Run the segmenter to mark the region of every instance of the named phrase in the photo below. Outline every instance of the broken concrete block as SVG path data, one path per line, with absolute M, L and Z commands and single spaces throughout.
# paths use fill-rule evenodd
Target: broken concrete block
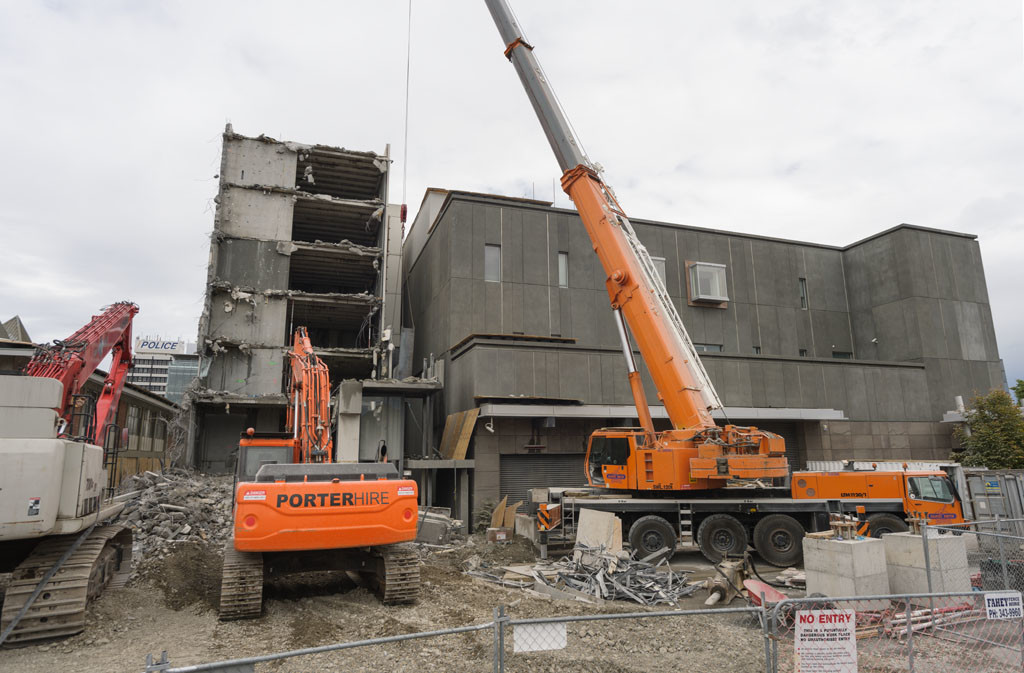
M 581 548 L 602 550 L 608 554 L 615 555 L 622 550 L 622 531 L 621 520 L 612 513 L 589 509 L 581 509 L 579 515 L 576 538 L 576 548 L 573 555 L 574 561 L 588 565 L 593 562 L 593 554 Z

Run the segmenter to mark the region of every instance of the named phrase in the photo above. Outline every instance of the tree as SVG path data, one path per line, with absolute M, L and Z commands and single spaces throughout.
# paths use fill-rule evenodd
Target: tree
M 1020 406 L 1024 403 L 1024 380 L 1017 379 L 1016 383 L 1011 389 L 1016 397 L 1017 401 L 1017 405 Z
M 998 389 L 974 398 L 965 414 L 966 424 L 957 427 L 954 434 L 962 448 L 953 452 L 953 459 L 967 466 L 982 466 L 992 469 L 1024 469 L 1024 418 L 1021 407 L 1016 404 L 1008 392 Z M 1024 390 L 1024 384 L 1018 381 L 1018 385 Z

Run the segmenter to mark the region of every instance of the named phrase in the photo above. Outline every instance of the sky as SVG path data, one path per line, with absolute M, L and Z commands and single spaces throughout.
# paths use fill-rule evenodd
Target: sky
M 0 0 L 0 232 L 0 320 L 19 313 L 36 342 L 67 337 L 103 305 L 126 298 L 141 304 L 135 334 L 195 340 L 203 301 L 223 127 L 229 121 L 238 133 L 382 152 L 389 143 L 394 163 L 390 187 L 393 202 L 409 202 L 411 220 L 427 186 L 551 199 L 558 168 L 482 0 L 412 0 L 410 41 L 408 0 L 269 2 Z M 591 159 L 601 163 L 624 208 L 634 217 L 843 246 L 902 222 L 978 234 L 998 340 L 1010 384 L 1024 374 L 1024 304 L 1020 298 L 1024 241 L 1024 54 L 1021 0 L 956 0 L 590 1 L 512 0 L 513 7 Z M 407 44 L 411 46 L 408 145 L 404 146 Z M 556 205 L 571 206 L 558 192 Z

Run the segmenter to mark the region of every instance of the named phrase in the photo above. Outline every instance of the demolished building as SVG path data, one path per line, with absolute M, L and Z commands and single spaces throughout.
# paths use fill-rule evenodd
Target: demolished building
M 229 123 L 225 130 L 205 298 L 198 334 L 200 373 L 187 397 L 192 416 L 189 463 L 209 472 L 231 472 L 239 434 L 251 426 L 260 432 L 279 432 L 286 412 L 285 354 L 296 326 L 306 326 L 318 356 L 327 363 L 333 383 L 344 382 L 336 411 L 339 423 L 338 454 L 340 460 L 374 459 L 382 446 L 395 447 L 389 457 L 399 457 L 403 441 L 402 396 L 427 394 L 432 388 L 419 382 L 397 381 L 408 374 L 400 371 L 401 224 L 399 206 L 388 206 L 389 150 L 382 153 L 280 141 L 265 136 L 249 137 L 235 133 Z

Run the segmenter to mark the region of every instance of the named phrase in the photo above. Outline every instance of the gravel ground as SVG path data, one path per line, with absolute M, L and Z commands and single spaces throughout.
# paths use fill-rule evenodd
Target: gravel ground
M 215 611 L 221 546 L 188 541 L 172 545 L 162 557 L 142 563 L 138 575 L 126 588 L 108 591 L 89 607 L 87 631 L 73 638 L 42 645 L 0 651 L 0 670 L 30 673 L 48 673 L 54 670 L 111 673 L 144 671 L 145 656 L 167 650 L 171 663 L 179 666 L 327 644 L 489 622 L 494 607 L 504 604 L 513 618 L 644 611 L 633 604 L 617 603 L 598 608 L 577 603 L 543 600 L 465 576 L 458 567 L 466 557 L 476 554 L 496 564 L 532 561 L 532 549 L 524 540 L 510 545 L 489 545 L 476 535 L 466 544 L 448 552 L 425 555 L 422 571 L 423 593 L 417 606 L 383 607 L 374 595 L 347 579 L 313 577 L 268 587 L 263 617 L 253 621 L 219 623 Z M 513 633 L 506 634 L 506 671 L 592 671 L 763 671 L 763 647 L 758 627 L 744 616 L 723 615 L 712 617 L 682 617 L 569 623 L 567 648 L 559 651 L 512 654 Z M 493 631 L 489 630 L 303 657 L 258 666 L 257 671 L 445 671 L 462 672 L 491 670 Z M 686 607 L 698 607 L 701 598 L 694 598 Z M 683 562 L 700 563 L 687 555 Z

